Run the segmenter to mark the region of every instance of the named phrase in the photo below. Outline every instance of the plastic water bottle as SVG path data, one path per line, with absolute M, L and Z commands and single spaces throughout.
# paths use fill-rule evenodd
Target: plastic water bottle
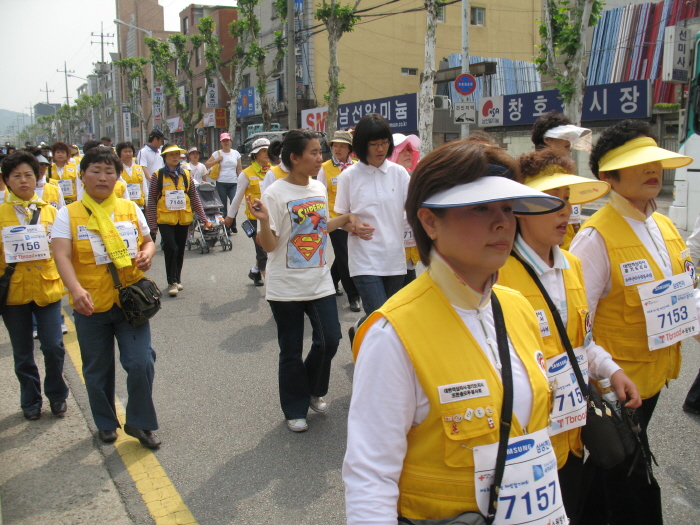
M 604 378 L 599 380 L 600 389 L 601 397 L 608 403 L 609 403 L 620 419 L 622 419 L 621 410 L 622 406 L 615 391 L 611 385 L 610 379 Z

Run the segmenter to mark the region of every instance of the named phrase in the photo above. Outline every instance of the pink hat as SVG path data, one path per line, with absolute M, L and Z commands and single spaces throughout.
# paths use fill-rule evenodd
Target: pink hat
M 420 139 L 415 135 L 406 135 L 399 133 L 397 133 L 392 136 L 394 144 L 394 149 L 392 155 L 387 159 L 393 162 L 397 161 L 400 153 L 405 149 L 410 146 L 412 159 L 412 165 L 410 171 L 414 171 L 419 161 L 420 153 Z
M 220 141 L 227 140 L 231 140 L 231 136 L 229 133 L 225 132 L 223 132 L 222 134 L 221 132 L 219 139 Z

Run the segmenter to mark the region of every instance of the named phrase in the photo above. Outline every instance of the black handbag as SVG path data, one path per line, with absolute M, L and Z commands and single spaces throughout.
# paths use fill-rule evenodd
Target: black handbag
M 119 299 L 121 304 L 121 308 L 127 321 L 134 326 L 140 326 L 156 315 L 161 308 L 161 292 L 154 281 L 148 277 L 144 277 L 134 284 L 127 286 L 122 286 L 115 266 L 111 261 L 108 265 L 115 285 L 115 289 L 119 290 Z
M 11 263 L 6 265 L 4 272 L 0 278 L 0 316 L 3 315 L 9 292 L 11 278 L 14 273 L 18 263 Z M 29 225 L 36 225 L 40 216 L 40 209 L 35 209 L 33 212 L 32 218 L 29 223 Z
M 501 306 L 495 293 L 491 292 L 491 298 L 493 315 L 501 364 L 501 372 L 504 394 L 501 413 L 499 444 L 493 482 L 490 487 L 489 502 L 487 516 L 483 516 L 480 512 L 466 512 L 454 517 L 437 519 L 426 519 L 422 520 L 399 517 L 398 523 L 413 525 L 491 525 L 495 519 L 498 495 L 505 469 L 508 441 L 511 428 L 514 398 L 511 361 L 506 329 Z
M 622 462 L 625 458 L 633 454 L 642 454 L 646 457 L 644 450 L 637 450 L 641 443 L 638 436 L 639 426 L 637 419 L 639 415 L 633 409 L 621 408 L 624 420 L 620 419 L 609 403 L 602 398 L 596 388 L 589 388 L 584 380 L 561 317 L 557 309 L 533 268 L 523 261 L 521 257 L 513 251 L 511 255 L 520 262 L 538 287 L 548 306 L 555 322 L 562 343 L 571 362 L 580 389 L 588 404 L 586 424 L 581 431 L 581 439 L 590 455 L 588 459 L 601 468 L 611 468 Z

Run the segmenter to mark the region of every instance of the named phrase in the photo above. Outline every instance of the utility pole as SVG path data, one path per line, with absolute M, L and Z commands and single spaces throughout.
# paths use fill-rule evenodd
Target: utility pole
M 99 34 L 95 34 L 93 31 L 91 34 L 92 37 L 100 36 L 100 42 L 91 42 L 91 44 L 99 44 L 101 47 L 101 62 L 103 63 L 105 62 L 104 53 L 104 45 L 114 45 L 112 42 L 108 42 L 105 44 L 105 38 L 113 38 L 115 34 L 104 34 L 103 29 L 103 24 L 101 21 L 101 30 Z
M 33 119 L 33 107 L 30 101 L 30 106 L 25 108 L 30 110 L 30 125 L 32 125 L 34 124 Z
M 469 35 L 470 13 L 468 0 L 462 0 L 462 61 L 461 68 L 462 74 L 467 74 L 470 72 L 469 63 Z M 461 123 L 461 138 L 466 139 L 469 133 L 469 124 L 465 123 Z M 467 95 L 461 95 L 462 102 L 467 102 Z
M 44 92 L 46 93 L 47 101 L 47 105 L 50 105 L 49 98 L 49 93 L 53 93 L 55 91 L 53 90 L 49 90 L 48 87 L 48 82 L 46 82 L 46 90 L 40 90 L 40 92 Z
M 70 114 L 70 103 L 67 77 L 68 79 L 68 73 L 76 73 L 72 70 L 67 70 L 67 66 L 64 60 L 64 71 L 58 70 L 56 72 L 64 73 L 66 93 L 66 103 L 68 111 L 68 142 L 71 143 L 71 127 L 72 129 Z
M 295 41 L 295 0 L 287 0 L 287 38 L 287 55 L 288 65 L 287 70 L 288 128 L 289 130 L 298 128 L 297 121 L 297 105 L 296 64 Z

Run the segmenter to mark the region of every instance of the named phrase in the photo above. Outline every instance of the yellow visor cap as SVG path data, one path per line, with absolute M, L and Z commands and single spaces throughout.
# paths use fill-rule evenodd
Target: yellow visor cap
M 659 147 L 654 139 L 647 137 L 640 137 L 630 141 L 619 147 L 609 151 L 602 157 L 599 163 L 599 171 L 607 172 L 624 168 L 641 165 L 653 162 L 661 162 L 663 169 L 674 169 L 686 166 L 692 162 L 693 158 L 676 153 Z
M 593 201 L 606 195 L 610 190 L 610 185 L 606 182 L 587 178 L 575 175 L 555 172 L 550 174 L 545 172 L 534 177 L 526 181 L 524 185 L 542 192 L 562 187 L 569 187 L 570 191 L 569 201 L 572 205 L 583 204 Z

